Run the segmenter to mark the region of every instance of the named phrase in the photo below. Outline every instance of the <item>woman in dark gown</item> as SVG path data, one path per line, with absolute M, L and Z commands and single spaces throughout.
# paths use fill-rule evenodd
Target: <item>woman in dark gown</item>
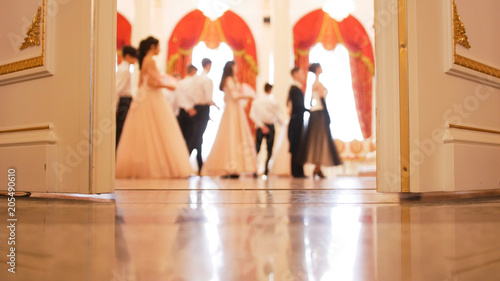
M 317 175 L 321 178 L 325 177 L 321 170 L 321 166 L 334 166 L 343 164 L 340 157 L 333 140 L 330 129 L 330 118 L 327 109 L 325 99 L 327 94 L 327 90 L 319 80 L 319 76 L 322 72 L 322 69 L 319 63 L 314 63 L 309 66 L 309 71 L 315 74 L 316 78 L 312 86 L 312 92 L 310 116 L 305 135 L 303 153 L 301 159 L 304 164 L 307 163 L 314 164 L 315 167 L 313 176 Z

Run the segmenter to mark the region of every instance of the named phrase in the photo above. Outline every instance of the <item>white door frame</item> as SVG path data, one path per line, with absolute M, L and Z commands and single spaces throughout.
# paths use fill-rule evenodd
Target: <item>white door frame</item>
M 408 157 L 409 151 L 408 94 L 408 76 L 407 59 L 406 0 L 375 0 L 375 45 L 377 85 L 376 105 L 377 151 L 377 192 L 409 192 L 409 174 Z

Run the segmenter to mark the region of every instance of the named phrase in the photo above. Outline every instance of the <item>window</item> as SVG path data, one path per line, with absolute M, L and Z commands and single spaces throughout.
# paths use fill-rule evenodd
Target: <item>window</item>
M 330 127 L 333 137 L 342 141 L 363 140 L 363 136 L 361 130 L 357 114 L 352 86 L 351 72 L 348 51 L 344 46 L 340 44 L 332 51 L 328 51 L 319 43 L 311 49 L 309 57 L 310 63 L 320 63 L 322 67 L 323 72 L 320 76 L 320 81 L 328 90 L 328 94 L 326 98 L 327 107 L 330 115 L 331 121 Z M 308 74 L 305 98 L 306 107 L 310 107 L 311 93 L 312 84 L 315 79 L 315 75 L 310 72 Z

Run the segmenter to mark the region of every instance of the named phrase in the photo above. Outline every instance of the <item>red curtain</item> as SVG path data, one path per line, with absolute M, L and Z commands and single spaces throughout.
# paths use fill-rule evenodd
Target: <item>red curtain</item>
M 372 87 L 374 71 L 374 59 L 372 46 L 369 38 L 364 28 L 359 21 L 352 16 L 349 16 L 339 23 L 339 30 L 344 44 L 349 51 L 350 55 L 350 59 L 352 82 L 358 116 L 361 128 L 364 138 L 369 138 L 372 134 Z
M 186 73 L 186 66 L 191 63 L 192 54 L 192 50 L 196 45 L 198 43 L 206 22 L 206 18 L 200 10 L 194 10 L 181 19 L 174 29 L 168 43 L 167 68 L 167 73 L 179 73 L 184 77 Z
M 221 28 L 225 38 L 225 42 L 232 48 L 234 55 L 234 60 L 238 69 L 237 74 L 238 80 L 242 83 L 247 83 L 256 90 L 256 77 L 258 73 L 256 50 L 254 39 L 250 30 L 246 23 L 236 14 L 230 11 L 226 11 L 220 19 Z M 245 110 L 249 124 L 253 134 L 255 135 L 255 131 L 253 128 L 256 126 L 249 116 L 250 109 L 253 101 L 250 99 L 245 108 Z
M 200 10 L 194 10 L 181 19 L 175 28 L 170 38 L 168 46 L 167 67 L 167 73 L 180 73 L 184 78 L 185 74 L 186 66 L 191 63 L 192 53 L 192 49 L 201 41 L 205 42 L 208 48 L 216 49 L 221 42 L 225 42 L 232 48 L 236 65 L 238 70 L 237 77 L 240 83 L 246 83 L 255 89 L 256 87 L 256 77 L 258 73 L 257 59 L 255 43 L 253 36 L 249 28 L 243 19 L 231 11 L 226 11 L 219 19 L 212 21 L 208 18 L 204 16 Z M 248 116 L 251 105 L 250 101 L 245 108 Z M 253 128 L 253 122 L 248 118 L 251 128 Z
M 131 32 L 132 28 L 131 25 L 125 17 L 119 13 L 117 13 L 117 54 L 118 64 L 121 63 L 122 57 L 121 50 L 124 45 L 130 45 L 131 39 Z
M 319 9 L 308 14 L 297 22 L 293 29 L 294 37 L 295 65 L 300 67 L 307 71 L 309 63 L 309 51 L 316 43 L 322 43 L 325 49 L 333 51 L 338 43 L 343 44 L 349 51 L 353 89 L 359 121 L 364 138 L 369 138 L 372 134 L 372 83 L 374 72 L 374 60 L 372 46 L 369 38 L 364 28 L 357 19 L 350 15 L 341 22 L 337 22 L 326 13 Z
M 200 41 L 204 41 L 209 48 L 217 48 L 221 42 L 225 42 L 232 48 L 234 55 L 234 59 L 238 67 L 238 78 L 241 83 L 246 83 L 255 88 L 256 84 L 256 77 L 258 72 L 256 50 L 255 44 L 252 33 L 243 19 L 231 11 L 226 11 L 219 19 L 212 21 L 208 18 L 204 16 L 200 10 L 194 10 L 181 19 L 175 28 L 169 40 L 168 46 L 167 65 L 167 72 L 171 73 L 176 72 L 180 73 L 184 76 L 186 66 L 191 62 L 192 50 Z
M 295 25 L 293 29 L 294 41 L 295 65 L 303 69 L 305 73 L 307 73 L 309 64 L 309 51 L 318 41 L 319 36 L 322 28 L 324 15 L 323 11 L 319 9 L 312 12 L 306 15 L 299 20 Z M 305 91 L 306 85 L 306 81 L 300 81 L 303 85 L 303 91 Z
M 256 77 L 258 73 L 256 50 L 256 48 L 253 36 L 247 24 L 236 14 L 230 11 L 226 11 L 223 16 L 219 18 L 225 42 L 232 48 L 234 55 L 234 59 L 238 69 L 238 78 L 241 83 L 247 83 L 255 89 L 256 85 Z

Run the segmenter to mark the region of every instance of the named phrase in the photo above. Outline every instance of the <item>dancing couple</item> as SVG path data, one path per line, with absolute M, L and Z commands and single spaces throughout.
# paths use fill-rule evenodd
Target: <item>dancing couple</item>
M 290 146 L 291 160 L 291 172 L 293 177 L 298 178 L 305 178 L 303 167 L 305 163 L 315 164 L 313 176 L 325 177 L 321 170 L 321 166 L 332 166 L 341 165 L 342 163 L 332 137 L 330 130 L 330 119 L 325 100 L 327 94 L 327 90 L 319 80 L 322 69 L 319 63 L 314 63 L 309 66 L 309 71 L 315 74 L 316 78 L 312 86 L 312 95 L 309 121 L 307 127 L 304 128 L 304 112 L 308 110 L 304 107 L 304 94 L 302 90 L 303 86 L 301 82 L 306 80 L 304 71 L 299 66 L 292 69 L 291 74 L 293 78 L 293 82 L 290 88 L 288 99 L 288 103 L 290 118 L 288 130 L 288 137 Z

